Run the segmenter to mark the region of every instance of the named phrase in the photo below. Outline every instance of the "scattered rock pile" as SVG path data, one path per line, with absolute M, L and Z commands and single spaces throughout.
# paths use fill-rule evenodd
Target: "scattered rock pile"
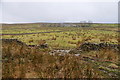
M 17 43 L 19 45 L 26 45 L 26 44 L 22 42 L 17 40 L 18 39 L 1 39 L 2 43 L 2 44 L 6 45 L 4 44 L 10 44 Z
M 79 54 L 84 52 L 95 51 L 99 51 L 104 49 L 105 50 L 113 50 L 117 52 L 119 52 L 120 48 L 120 45 L 119 44 L 115 44 L 101 43 L 98 44 L 94 43 L 84 43 L 79 47 L 70 51 L 69 53 L 75 54 Z
M 18 54 L 25 53 L 29 53 L 33 50 L 37 51 L 37 49 L 42 48 L 48 48 L 48 44 L 47 43 L 39 45 L 27 45 L 23 42 L 20 41 L 16 39 L 1 39 L 2 41 L 2 51 L 3 55 L 7 53 L 8 54 Z M 97 44 L 93 43 L 83 43 L 81 46 L 76 49 L 70 50 L 66 51 L 68 50 L 64 51 L 66 50 L 58 50 L 54 52 L 57 53 L 71 53 L 78 54 L 83 52 L 84 51 L 88 52 L 89 51 L 98 51 L 103 49 L 112 50 L 119 51 L 120 49 L 120 45 L 119 44 L 115 44 L 101 43 Z
M 17 40 L 18 39 L 2 39 L 0 40 L 2 43 L 2 57 L 5 58 L 12 56 L 15 56 L 16 55 L 29 53 L 30 51 L 28 47 L 25 43 L 22 42 Z
M 28 45 L 28 47 L 33 48 L 48 48 L 48 44 L 46 42 L 45 44 L 37 45 Z
M 104 43 L 94 44 L 96 43 L 86 43 L 82 44 L 79 48 L 80 50 L 85 51 L 97 50 L 106 49 L 112 49 L 116 51 L 119 51 L 120 47 L 120 45 L 116 44 L 112 44 Z
M 2 55 L 5 56 L 17 54 L 22 54 L 31 53 L 31 51 L 37 52 L 36 51 L 40 48 L 46 48 L 49 46 L 47 44 L 37 45 L 28 45 L 23 42 L 20 41 L 16 39 L 0 39 L 0 40 L 2 43 Z

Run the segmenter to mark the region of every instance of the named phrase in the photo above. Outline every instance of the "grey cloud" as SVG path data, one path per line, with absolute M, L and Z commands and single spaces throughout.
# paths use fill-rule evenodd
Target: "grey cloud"
M 94 22 L 109 22 L 109 23 L 113 22 L 118 22 L 118 8 L 117 3 L 113 2 L 81 2 L 77 3 L 73 2 L 63 2 L 59 3 L 55 2 L 37 2 L 39 3 L 33 2 L 6 2 L 2 3 L 2 13 L 3 13 L 2 17 L 3 22 L 31 22 L 48 21 L 58 22 L 71 21 L 77 21 L 88 20 L 92 20 Z

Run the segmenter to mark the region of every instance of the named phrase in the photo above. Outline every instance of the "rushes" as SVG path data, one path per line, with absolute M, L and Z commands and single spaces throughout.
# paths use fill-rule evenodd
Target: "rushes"
M 7 44 L 6 45 L 3 41 L 3 53 L 2 58 L 5 59 L 7 58 L 7 62 L 3 62 L 3 78 L 111 78 L 112 76 L 99 69 L 99 67 L 103 67 L 105 69 L 107 65 L 105 65 L 110 63 L 114 64 L 109 67 L 114 67 L 117 72 L 117 68 L 120 64 L 118 64 L 118 56 L 119 56 L 118 52 L 111 49 L 112 48 L 99 50 L 96 51 L 96 43 L 104 43 L 108 42 L 111 44 L 115 44 L 120 41 L 119 38 L 117 41 L 118 36 L 116 32 L 110 31 L 104 31 L 99 30 L 103 27 L 96 28 L 96 30 L 89 30 L 94 28 L 88 27 L 90 28 L 83 28 L 67 27 L 61 28 L 63 27 L 55 27 L 57 28 L 50 26 L 52 27 L 36 27 L 38 28 L 31 26 L 28 30 L 27 26 L 26 28 L 28 31 L 23 31 L 22 27 L 20 29 L 22 33 L 25 33 L 29 31 L 31 32 L 46 32 L 59 30 L 64 32 L 62 32 L 56 33 L 58 32 L 50 33 L 41 33 L 25 35 L 3 36 L 3 38 L 7 38 L 12 39 L 10 38 L 16 39 L 16 38 L 26 43 L 27 44 L 22 44 L 21 42 L 17 43 L 17 41 L 7 42 Z M 74 54 L 68 54 L 62 55 L 60 56 L 59 54 L 51 55 L 49 54 L 50 50 L 58 49 L 64 49 L 62 50 L 68 49 L 72 49 L 74 48 L 78 48 L 76 49 L 75 50 L 75 54 L 80 54 L 79 56 L 75 56 Z M 92 41 L 93 45 L 94 46 L 86 47 L 86 45 L 83 49 L 88 48 L 84 51 L 79 50 L 81 45 L 85 43 L 91 43 Z M 44 47 L 48 45 L 45 43 L 49 43 L 49 47 Z M 105 27 L 102 29 L 110 29 L 106 27 Z M 10 29 L 6 32 L 10 32 L 8 31 L 13 29 Z M 87 49 L 91 49 L 87 51 L 86 52 Z M 43 46 L 41 48 L 40 44 L 41 45 Z M 73 52 L 74 53 L 74 49 Z
M 92 70 L 95 69 L 92 66 L 91 67 L 89 63 L 86 63 L 81 60 L 80 60 L 80 57 L 72 56 L 73 55 L 69 56 L 69 55 L 66 55 L 62 57 L 57 55 L 54 56 L 48 54 L 29 54 L 29 55 L 27 55 L 28 56 L 23 58 L 25 61 L 23 62 L 23 60 L 19 57 L 19 58 L 14 58 L 14 61 L 10 61 L 10 63 L 5 63 L 5 64 L 3 64 L 3 78 L 6 78 L 7 77 L 8 78 L 8 77 L 12 77 L 15 78 L 16 76 L 18 78 L 20 77 L 20 78 L 26 78 L 26 77 L 29 77 L 29 78 L 32 77 L 32 78 L 36 76 L 36 77 L 38 77 L 38 78 L 91 78 L 91 77 L 94 77 L 95 75 L 94 76 L 92 74 L 95 74 L 95 72 Z M 16 61 L 17 61 L 17 59 L 19 59 L 19 61 L 22 61 L 22 63 L 19 63 L 19 66 Z M 10 73 L 5 73 L 10 71 Z M 28 70 L 30 74 L 28 74 Z M 34 74 L 34 75 L 31 75 L 31 74 Z M 96 77 L 99 78 L 99 76 Z M 16 64 L 15 66 L 14 64 Z M 31 75 L 30 77 L 29 75 Z M 99 73 L 98 74 L 100 75 Z M 28 61 L 30 61 L 28 62 Z M 77 74 L 76 74 L 77 73 Z
M 104 49 L 100 51 L 99 51 L 98 55 L 97 53 L 98 58 L 102 60 L 103 61 L 111 61 L 115 62 L 116 61 L 117 62 L 119 58 L 118 59 L 119 53 L 113 50 L 108 49 Z

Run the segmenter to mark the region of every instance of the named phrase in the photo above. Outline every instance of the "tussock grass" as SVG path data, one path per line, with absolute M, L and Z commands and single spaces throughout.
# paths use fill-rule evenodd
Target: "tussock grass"
M 57 49 L 68 49 L 68 50 L 77 48 L 78 49 L 84 43 L 88 42 L 93 43 L 97 43 L 97 44 L 101 43 L 118 44 L 119 40 L 118 38 L 117 25 L 93 24 L 92 26 L 94 27 L 83 27 L 85 28 L 79 27 L 53 27 L 56 26 L 60 26 L 56 24 L 45 24 L 47 25 L 41 24 L 27 24 L 25 25 L 4 25 L 3 28 L 3 32 L 0 33 L 13 33 L 11 34 L 19 33 L 27 33 L 39 32 L 60 31 L 64 31 L 62 32 L 56 33 L 58 32 L 48 33 L 41 33 L 26 35 L 2 35 L 3 40 L 4 39 L 17 39 L 21 41 L 26 44 L 19 44 L 15 41 L 10 42 L 6 43 L 3 42 L 2 46 L 3 52 L 2 58 L 6 61 L 3 62 L 3 78 L 118 78 L 120 72 L 119 68 L 120 64 L 119 56 L 120 56 L 119 52 L 115 51 L 111 49 L 106 49 L 95 51 L 85 51 L 79 52 L 79 50 L 74 53 L 74 49 L 71 53 L 72 54 L 67 54 L 63 56 L 58 55 L 60 54 L 51 55 L 48 53 L 52 50 Z M 37 46 L 33 47 L 29 47 L 26 45 L 40 45 L 44 44 L 46 43 L 50 46 L 47 48 L 38 48 Z M 76 56 L 74 55 L 76 54 L 80 54 L 80 56 Z

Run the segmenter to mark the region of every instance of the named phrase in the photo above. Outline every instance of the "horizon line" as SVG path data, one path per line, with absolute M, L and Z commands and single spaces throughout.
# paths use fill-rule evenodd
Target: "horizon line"
M 83 23 L 81 22 L 54 22 L 45 21 L 41 22 L 0 22 L 0 24 L 31 24 L 44 23 Z M 119 24 L 119 22 L 92 22 L 92 24 Z M 86 23 L 88 23 L 87 21 Z

